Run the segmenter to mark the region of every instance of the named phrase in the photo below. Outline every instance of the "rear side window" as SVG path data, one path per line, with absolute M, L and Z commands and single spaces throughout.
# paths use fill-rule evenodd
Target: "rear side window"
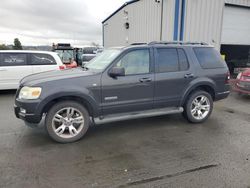
M 157 54 L 158 60 L 156 66 L 156 72 L 160 73 L 167 72 L 171 72 L 184 71 L 189 69 L 189 65 L 187 57 L 185 52 L 183 49 L 169 48 L 158 48 L 157 50 Z
M 31 57 L 30 64 L 35 65 L 52 65 L 56 64 L 55 60 L 52 56 L 48 54 L 43 54 L 37 53 L 33 54 L 34 53 L 30 54 L 30 59 Z
M 214 48 L 208 47 L 201 47 L 199 48 L 194 48 L 194 51 L 199 62 L 202 68 L 206 69 L 210 69 L 217 68 L 225 67 L 225 65 L 220 55 Z
M 156 68 L 156 72 L 160 73 L 165 72 L 175 72 L 179 70 L 178 57 L 177 51 L 176 49 L 160 48 L 158 50 L 157 48 L 158 55 L 158 59 Z
M 2 53 L 0 56 L 0 65 L 3 66 L 22 66 L 27 65 L 27 54 L 17 53 Z

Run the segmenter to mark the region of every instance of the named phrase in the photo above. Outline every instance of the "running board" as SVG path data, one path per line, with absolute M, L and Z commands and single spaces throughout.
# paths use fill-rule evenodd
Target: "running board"
M 94 123 L 97 124 L 101 124 L 113 122 L 118 121 L 128 120 L 133 119 L 150 117 L 157 116 L 165 115 L 170 114 L 181 113 L 183 112 L 183 108 L 181 107 L 174 107 L 170 108 L 165 108 L 149 110 L 132 112 L 128 113 L 122 113 L 109 115 L 96 118 L 94 118 Z

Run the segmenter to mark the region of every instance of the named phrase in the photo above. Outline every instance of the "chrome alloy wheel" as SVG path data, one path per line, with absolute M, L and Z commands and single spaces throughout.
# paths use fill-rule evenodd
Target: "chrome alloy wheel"
M 197 96 L 192 102 L 191 107 L 191 113 L 194 118 L 198 120 L 202 120 L 203 119 L 209 114 L 210 108 L 210 104 L 209 100 L 206 96 L 202 95 Z
M 56 112 L 52 120 L 52 128 L 53 130 L 56 134 L 57 135 L 62 138 L 72 138 L 76 136 L 83 129 L 84 125 L 84 117 L 82 113 L 78 110 L 75 108 L 71 107 L 67 107 L 67 108 L 60 109 L 60 110 Z

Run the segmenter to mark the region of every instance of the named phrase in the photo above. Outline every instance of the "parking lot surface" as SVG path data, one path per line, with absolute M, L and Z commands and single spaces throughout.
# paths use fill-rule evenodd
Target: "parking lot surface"
M 5 91 L 0 93 L 0 187 L 58 187 L 62 188 L 75 187 L 250 187 L 250 96 L 243 96 L 233 93 L 225 100 L 216 103 L 211 117 L 204 124 L 190 124 L 180 115 L 171 115 L 119 122 L 91 127 L 86 136 L 78 142 L 69 144 L 59 144 L 52 141 L 47 135 L 44 129 L 33 129 L 25 126 L 23 122 L 15 118 L 13 110 L 14 96 L 14 91 Z

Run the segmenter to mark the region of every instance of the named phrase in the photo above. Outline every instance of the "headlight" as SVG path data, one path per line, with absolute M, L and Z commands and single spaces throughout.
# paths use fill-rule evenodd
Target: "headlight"
M 18 98 L 21 99 L 38 99 L 40 96 L 42 89 L 43 88 L 37 87 L 30 87 L 24 86 L 26 87 L 23 87 L 19 93 L 19 94 Z

